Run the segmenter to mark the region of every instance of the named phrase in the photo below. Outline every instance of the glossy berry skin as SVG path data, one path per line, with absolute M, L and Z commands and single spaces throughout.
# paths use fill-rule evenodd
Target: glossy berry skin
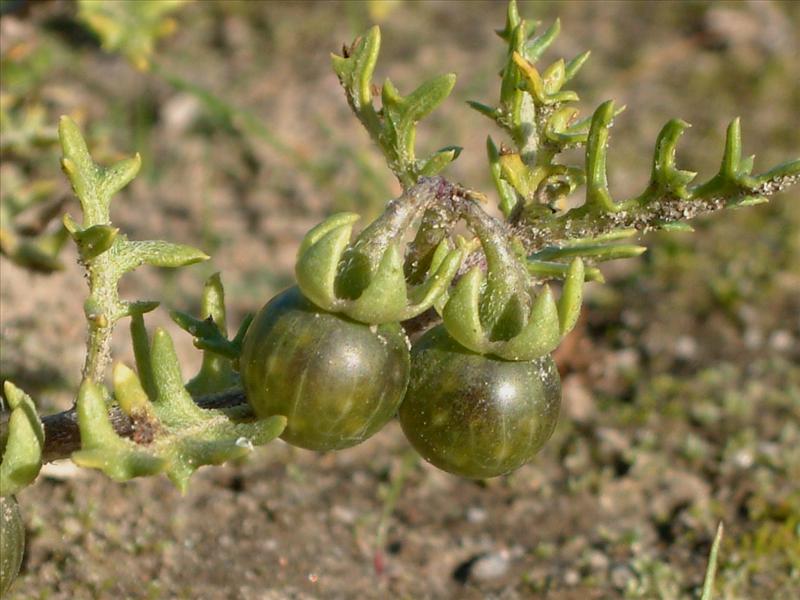
M 321 310 L 307 300 L 297 288 L 293 287 L 281 293 L 260 310 L 247 332 L 240 361 L 241 373 L 248 401 L 260 418 L 283 414 L 289 421 L 281 437 L 288 443 L 304 448 L 321 451 L 346 448 L 364 441 L 383 427 L 395 414 L 407 387 L 410 364 L 407 336 L 399 324 L 370 326 Z
M 412 348 L 412 375 L 407 393 L 399 411 L 399 419 L 407 439 L 428 462 L 450 473 L 469 478 L 488 478 L 508 473 L 528 462 L 551 436 L 557 423 L 561 394 L 560 379 L 554 362 L 549 355 L 529 362 L 512 362 L 477 354 L 465 349 L 451 338 L 441 325 L 427 332 Z
M 2 496 L 0 500 L 0 597 L 4 596 L 16 578 L 18 574 L 22 561 L 24 549 L 25 531 L 16 499 L 11 496 Z

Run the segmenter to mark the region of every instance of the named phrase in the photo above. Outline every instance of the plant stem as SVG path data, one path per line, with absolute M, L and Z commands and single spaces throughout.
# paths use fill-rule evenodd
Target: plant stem
M 61 459 L 69 458 L 71 454 L 81 448 L 81 444 L 77 413 L 75 407 L 65 411 L 43 417 L 42 422 L 45 433 L 45 441 L 42 458 L 43 462 L 50 462 Z M 249 410 L 243 389 L 235 388 L 219 393 L 198 397 L 195 402 L 202 408 L 228 410 L 235 414 L 236 418 L 242 420 L 252 419 L 255 415 Z M 135 431 L 135 423 L 118 407 L 112 407 L 109 412 L 111 424 L 118 435 L 128 438 L 132 437 Z M 4 442 L 7 437 L 9 413 L 3 412 L 0 416 L 0 441 Z

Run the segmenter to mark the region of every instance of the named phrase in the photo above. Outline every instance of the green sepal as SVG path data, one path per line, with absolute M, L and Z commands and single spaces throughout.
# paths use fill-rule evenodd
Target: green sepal
M 105 399 L 101 387 L 86 378 L 79 389 L 76 407 L 81 438 L 81 449 L 72 453 L 71 457 L 74 463 L 82 467 L 98 469 L 115 481 L 125 481 L 135 477 L 148 476 L 163 472 L 167 465 L 165 460 L 149 452 L 140 449 L 138 445 L 130 440 L 120 437 L 114 430 L 109 418 Z
M 487 336 L 481 322 L 479 306 L 481 293 L 485 278 L 479 267 L 473 267 L 468 273 L 461 278 L 455 288 L 451 291 L 442 313 L 443 322 L 449 334 L 464 347 L 477 352 L 484 352 L 488 344 Z
M 353 224 L 360 217 L 352 213 L 343 213 L 330 217 L 309 231 L 300 246 L 295 267 L 296 280 L 303 294 L 311 301 L 322 308 L 337 312 L 341 305 L 336 295 L 335 285 L 341 258 L 350 241 Z
M 8 420 L 8 431 L 0 462 L 0 496 L 6 496 L 15 494 L 35 480 L 41 468 L 44 439 L 44 431 L 33 401 L 26 393 L 9 381 L 4 382 L 4 391 L 11 413 Z
M 504 359 L 517 361 L 524 360 L 530 360 L 550 353 L 557 347 L 561 339 L 559 331 L 559 313 L 551 292 L 549 286 L 545 286 L 534 301 L 526 324 L 518 335 L 506 341 L 500 342 L 492 342 L 490 352 Z
M 559 331 L 559 314 L 550 290 L 546 287 L 534 300 L 524 325 L 516 335 L 506 340 L 491 340 L 481 321 L 480 312 L 481 297 L 485 287 L 485 277 L 480 268 L 474 267 L 461 279 L 452 292 L 442 314 L 444 324 L 450 336 L 467 349 L 483 354 L 490 354 L 507 360 L 520 361 L 532 360 L 553 351 L 557 346 L 561 338 Z
M 558 303 L 558 313 L 560 334 L 563 336 L 570 332 L 574 327 L 580 315 L 584 277 L 584 266 L 581 258 L 574 258 L 570 265 Z
M 362 322 L 377 324 L 403 320 L 397 316 L 404 314 L 408 301 L 404 270 L 404 260 L 398 243 L 392 243 L 387 248 L 369 284 L 357 298 L 351 301 L 345 300 L 341 302 L 347 305 L 344 311 L 348 316 Z
M 406 308 L 401 320 L 406 320 L 421 313 L 428 308 L 436 304 L 438 300 L 446 294 L 462 263 L 468 252 L 466 248 L 461 243 L 456 250 L 451 250 L 447 240 L 444 240 L 436 247 L 426 279 L 420 285 L 414 286 L 409 290 L 408 295 L 410 303 Z
M 349 260 L 343 256 L 350 245 L 352 226 L 358 215 L 346 213 L 331 217 L 311 230 L 301 244 L 295 268 L 296 279 L 299 287 L 307 298 L 322 309 L 345 314 L 352 319 L 369 324 L 379 324 L 404 320 L 413 317 L 430 308 L 447 288 L 457 272 L 464 254 L 461 249 L 451 251 L 437 265 L 429 267 L 425 279 L 417 286 L 409 286 L 406 281 L 404 269 L 404 259 L 399 240 L 389 242 L 372 272 L 367 274 L 368 282 L 352 297 L 338 293 L 337 282 L 343 262 Z

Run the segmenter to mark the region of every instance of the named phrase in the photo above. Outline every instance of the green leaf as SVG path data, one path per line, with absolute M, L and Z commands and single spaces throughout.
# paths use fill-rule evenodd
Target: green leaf
M 443 170 L 460 155 L 463 148 L 452 146 L 438 150 L 425 161 L 423 163 L 419 170 L 420 176 L 433 176 L 438 174 Z
M 252 452 L 254 446 L 263 445 L 277 438 L 285 428 L 287 420 L 285 416 L 275 416 L 249 423 L 233 423 L 217 411 L 209 411 L 209 419 L 196 432 L 171 439 L 163 451 L 170 459 L 168 474 L 170 479 L 182 493 L 186 492 L 190 476 L 202 465 L 217 465 L 229 460 L 240 458 Z
M 126 241 L 120 255 L 119 269 L 124 273 L 131 271 L 144 264 L 158 267 L 175 268 L 189 265 L 208 260 L 210 257 L 200 250 L 190 246 L 162 241 Z
M 109 52 L 120 52 L 138 68 L 147 71 L 157 40 L 174 32 L 176 26 L 175 21 L 167 16 L 183 5 L 189 0 L 78 0 L 78 18 L 99 36 L 103 49 Z
M 520 54 L 515 52 L 512 56 L 514 63 L 519 70 L 522 76 L 525 89 L 534 99 L 538 104 L 545 105 L 551 105 L 579 100 L 578 95 L 573 91 L 566 90 L 550 92 L 542 76 L 534 66 Z
M 571 262 L 558 305 L 558 310 L 561 336 L 563 336 L 570 332 L 574 327 L 580 315 L 584 277 L 584 268 L 583 263 L 580 258 L 576 258 Z
M 501 115 L 502 114 L 497 108 L 486 105 L 479 102 L 470 100 L 466 103 L 473 109 L 496 122 L 497 122 Z
M 41 468 L 44 439 L 44 432 L 32 399 L 10 381 L 4 381 L 4 394 L 11 410 L 8 422 L 8 434 L 0 463 L 0 496 L 13 495 L 36 479 Z
M 104 170 L 99 192 L 102 197 L 110 197 L 122 189 L 135 178 L 141 167 L 141 157 L 138 152 L 131 158 L 123 159 L 108 168 Z
M 507 8 L 506 23 L 503 30 L 496 30 L 495 33 L 505 41 L 509 42 L 513 33 L 521 23 L 521 19 L 519 14 L 516 0 L 509 0 Z
M 717 529 L 709 556 L 700 600 L 712 600 L 713 596 L 714 584 L 716 575 L 719 550 L 723 536 L 724 530 L 722 522 L 720 522 Z
M 609 100 L 599 106 L 593 115 L 590 130 L 587 141 L 586 160 L 587 189 L 585 207 L 591 211 L 602 212 L 616 212 L 619 208 L 614 202 L 610 195 L 608 188 L 606 163 L 608 136 L 608 130 L 614 115 L 614 102 Z
M 408 96 L 403 97 L 387 78 L 382 88 L 382 106 L 380 112 L 376 112 L 373 106 L 372 89 L 372 77 L 380 46 L 380 30 L 374 26 L 365 36 L 357 38 L 349 49 L 345 49 L 344 56 L 332 55 L 333 67 L 345 91 L 349 104 L 372 138 L 381 149 L 388 165 L 405 189 L 413 186 L 422 175 L 429 175 L 438 173 L 457 156 L 458 152 L 440 152 L 418 163 L 415 154 L 416 124 L 426 116 L 448 96 L 455 82 L 455 76 L 451 74 L 436 77 L 424 83 Z
M 343 56 L 331 55 L 333 67 L 342 84 L 355 111 L 362 111 L 366 107 L 371 107 L 372 100 L 371 81 L 380 48 L 381 37 L 379 26 L 373 26 L 364 36 L 357 38 L 355 42 Z
M 578 109 L 573 107 L 562 107 L 554 112 L 549 118 L 545 127 L 545 135 L 550 141 L 565 145 L 569 144 L 576 145 L 585 143 L 588 137 L 588 131 L 576 131 L 569 129 L 578 113 Z
M 68 237 L 38 236 L 32 238 L 19 236 L 10 228 L 0 226 L 0 252 L 15 263 L 36 272 L 49 273 L 63 269 L 63 265 L 57 256 L 63 244 L 63 240 Z
M 604 261 L 635 257 L 640 255 L 646 251 L 646 247 L 637 245 L 590 244 L 585 245 L 572 245 L 561 247 L 549 246 L 531 255 L 531 258 L 535 260 L 555 260 L 578 257 L 587 258 L 597 261 Z
M 148 397 L 139 379 L 131 369 L 121 363 L 115 365 L 113 372 L 113 384 L 115 397 L 121 409 L 130 417 L 144 417 L 150 420 L 155 420 L 152 414 Z
M 137 370 L 144 390 L 149 398 L 154 398 L 156 394 L 156 389 L 152 367 L 152 363 L 150 355 L 150 340 L 144 323 L 143 312 L 135 312 L 131 314 L 131 321 L 130 330 Z
M 186 385 L 187 390 L 194 396 L 222 391 L 231 387 L 237 383 L 238 379 L 232 367 L 231 359 L 237 359 L 241 352 L 241 343 L 227 340 L 224 290 L 219 273 L 215 273 L 206 281 L 203 292 L 201 307 L 201 315 L 206 318 L 201 321 L 189 318 L 189 323 L 198 329 L 183 327 L 195 337 L 195 346 L 204 350 L 203 359 L 200 370 Z M 173 320 L 181 324 L 172 313 Z M 189 316 L 181 314 L 184 320 Z
M 696 176 L 695 172 L 678 170 L 675 165 L 675 158 L 677 142 L 686 129 L 691 125 L 679 119 L 672 119 L 664 126 L 657 139 L 652 173 L 649 187 L 643 196 L 643 202 L 651 197 L 656 198 L 659 194 L 670 193 L 680 198 L 688 198 L 690 194 L 686 187 Z
M 569 81 L 574 78 L 591 55 L 591 51 L 587 50 L 573 59 L 567 62 L 565 68 L 565 81 Z
M 445 74 L 434 78 L 424 83 L 406 97 L 401 96 L 388 78 L 382 87 L 383 127 L 379 139 L 386 155 L 396 163 L 391 167 L 406 186 L 415 184 L 420 174 L 415 155 L 416 124 L 431 112 L 450 94 L 455 83 L 455 74 Z
M 135 477 L 155 475 L 167 467 L 165 460 L 141 449 L 132 441 L 122 438 L 115 432 L 108 416 L 106 403 L 100 387 L 86 378 L 80 386 L 76 407 L 81 438 L 81 450 L 72 453 L 72 459 L 78 466 L 100 470 L 115 481 L 125 481 Z
M 515 153 L 507 153 L 499 156 L 499 161 L 502 179 L 509 183 L 523 200 L 527 200 L 531 198 L 538 184 L 538 180 L 541 175 L 533 172 L 522 160 L 519 154 Z
M 180 366 L 171 337 L 163 328 L 157 328 L 154 333 L 150 351 L 151 370 L 156 394 L 150 399 L 153 403 L 155 413 L 160 421 L 166 426 L 172 428 L 182 428 L 201 422 L 203 418 L 203 410 L 196 405 L 184 386 Z
M 92 159 L 80 130 L 73 120 L 63 115 L 59 122 L 59 138 L 61 143 L 63 156 L 61 166 L 81 204 L 87 229 L 92 226 L 108 224 L 110 220 L 108 211 L 111 197 L 133 179 L 141 166 L 141 157 L 137 154 L 131 159 L 124 159 L 107 169 L 96 164 Z
M 569 265 L 565 263 L 545 261 L 534 259 L 529 259 L 526 264 L 529 273 L 535 277 L 544 278 L 565 278 L 569 270 Z M 595 267 L 585 267 L 585 281 L 590 281 L 605 282 L 604 278 L 600 270 Z
M 119 232 L 119 228 L 113 227 L 109 225 L 102 225 L 98 224 L 86 229 L 78 229 L 70 233 L 77 244 L 82 258 L 88 261 L 96 257 L 110 249 Z M 74 222 L 67 225 L 69 214 L 65 218 L 65 225 L 69 228 Z
M 532 63 L 538 61 L 544 53 L 556 39 L 560 33 L 561 27 L 560 19 L 557 18 L 547 30 L 540 35 L 535 37 L 525 44 L 525 58 Z
M 100 170 L 91 157 L 84 139 L 78 127 L 73 120 L 63 115 L 59 122 L 59 136 L 63 155 L 61 166 L 81 204 L 84 214 L 90 214 L 102 210 L 106 201 L 100 197 L 97 192 L 99 184 Z
M 519 201 L 515 191 L 511 184 L 504 180 L 502 176 L 502 167 L 499 152 L 492 139 L 491 136 L 487 136 L 487 140 L 486 144 L 490 167 L 490 171 L 497 190 L 500 197 L 500 209 L 504 216 L 508 217 L 514 209 Z

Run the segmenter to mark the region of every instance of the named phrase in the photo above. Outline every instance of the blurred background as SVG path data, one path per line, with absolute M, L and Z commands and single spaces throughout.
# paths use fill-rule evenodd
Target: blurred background
M 507 477 L 484 482 L 458 480 L 414 458 L 395 423 L 358 448 L 323 456 L 275 442 L 243 464 L 201 471 L 183 498 L 162 478 L 119 485 L 66 463 L 47 466 L 40 481 L 20 495 L 30 543 L 13 599 L 154 598 L 575 598 L 697 598 L 715 527 L 725 522 L 716 597 L 734 599 L 795 598 L 800 586 L 800 193 L 795 187 L 764 205 L 700 220 L 694 234 L 653 234 L 643 240 L 650 249 L 643 257 L 602 267 L 608 284 L 590 284 L 583 321 L 557 353 L 564 384 L 563 416 L 554 437 L 534 462 Z M 143 156 L 143 170 L 112 206 L 113 222 L 133 239 L 166 239 L 198 246 L 214 259 L 177 272 L 143 268 L 122 281 L 125 298 L 159 299 L 163 307 L 197 312 L 204 279 L 222 272 L 232 328 L 290 282 L 296 248 L 305 231 L 333 211 L 354 210 L 373 218 L 400 189 L 347 106 L 328 58 L 375 22 L 381 25 L 383 44 L 375 81 L 390 77 L 403 94 L 439 72 L 455 72 L 459 78 L 451 98 L 419 127 L 419 155 L 450 144 L 465 147 L 447 176 L 492 195 L 483 142 L 489 132 L 499 141 L 503 135 L 464 101 L 497 102 L 503 46 L 492 30 L 504 26 L 505 2 L 396 1 L 302 2 L 215 0 L 145 2 L 1 0 L 0 181 L 1 378 L 13 380 L 33 396 L 44 414 L 69 407 L 80 376 L 85 334 L 82 305 L 86 291 L 74 250 L 57 227 L 62 213 L 80 214 L 58 165 L 57 116 L 68 113 L 82 125 L 95 158 L 104 164 L 137 151 Z M 543 62 L 592 50 L 592 57 L 575 82 L 585 115 L 609 97 L 628 107 L 614 124 L 609 161 L 612 192 L 619 199 L 636 193 L 647 183 L 655 135 L 670 117 L 693 123 L 679 146 L 679 166 L 709 178 L 719 166 L 726 125 L 741 115 L 745 155 L 757 153 L 756 172 L 797 156 L 800 149 L 800 3 L 768 2 L 519 2 L 522 15 L 547 25 L 560 16 L 563 30 Z M 199 353 L 160 309 L 147 319 L 173 331 L 187 375 L 199 364 Z M 115 360 L 133 362 L 125 326 L 114 333 Z

